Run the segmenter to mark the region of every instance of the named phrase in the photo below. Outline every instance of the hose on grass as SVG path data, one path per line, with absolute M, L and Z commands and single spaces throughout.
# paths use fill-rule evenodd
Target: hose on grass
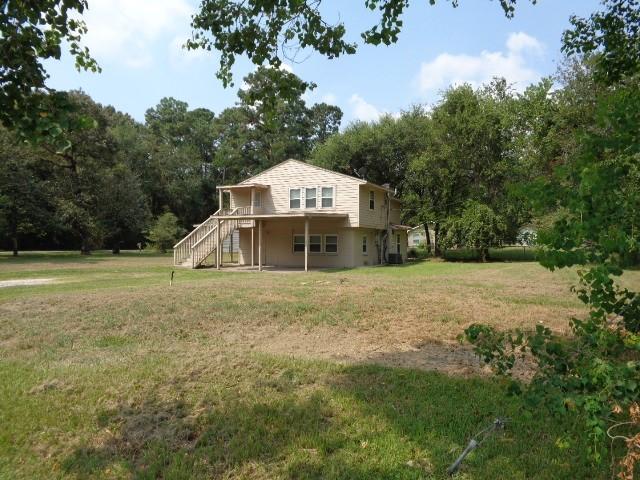
M 471 438 L 467 446 L 451 466 L 447 469 L 447 473 L 451 476 L 455 474 L 459 470 L 462 463 L 466 456 L 485 442 L 490 435 L 498 430 L 503 430 L 508 420 L 509 419 L 498 417 L 487 427 Z

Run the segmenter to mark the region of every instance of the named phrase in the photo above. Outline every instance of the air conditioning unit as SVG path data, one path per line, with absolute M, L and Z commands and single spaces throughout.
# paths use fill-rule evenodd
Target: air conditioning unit
M 388 263 L 391 264 L 401 264 L 403 263 L 402 259 L 402 255 L 398 253 L 389 253 L 388 256 Z

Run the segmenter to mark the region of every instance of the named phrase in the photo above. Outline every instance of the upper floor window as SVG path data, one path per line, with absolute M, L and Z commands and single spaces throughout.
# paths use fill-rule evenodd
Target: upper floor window
M 322 208 L 332 208 L 334 205 L 334 187 L 322 187 L 321 190 L 322 195 L 321 204 Z
M 317 190 L 314 186 L 313 188 L 306 188 L 305 191 L 305 207 L 308 208 L 315 208 L 317 207 L 316 198 L 317 194 Z
M 262 205 L 262 192 L 260 191 L 254 191 L 253 202 L 253 207 L 261 207 Z
M 289 208 L 291 209 L 295 209 L 300 208 L 301 204 L 300 203 L 300 196 L 301 190 L 298 188 L 294 189 L 290 189 L 289 192 Z
M 374 210 L 375 208 L 375 193 L 373 190 L 369 192 L 369 209 Z

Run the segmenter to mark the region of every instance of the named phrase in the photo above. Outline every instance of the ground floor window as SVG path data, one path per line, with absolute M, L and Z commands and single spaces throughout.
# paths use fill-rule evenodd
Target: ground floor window
M 321 253 L 322 249 L 321 240 L 321 235 L 310 235 L 309 238 L 309 251 L 312 253 Z
M 362 238 L 362 253 L 363 255 L 367 255 L 368 253 L 368 240 L 367 235 L 364 235 Z
M 309 252 L 314 253 L 322 253 L 322 236 L 317 234 L 309 235 Z M 305 250 L 304 243 L 305 245 L 304 234 L 297 235 L 293 235 L 293 252 L 304 252 Z
M 337 253 L 338 251 L 338 236 L 334 234 L 326 235 L 325 236 L 325 252 L 328 253 Z
M 402 235 L 398 234 L 396 236 L 396 253 L 399 254 L 401 253 L 401 236 Z
M 304 244 L 305 243 L 304 239 L 304 235 L 294 235 L 293 238 L 293 251 L 296 252 L 304 252 L 305 249 Z

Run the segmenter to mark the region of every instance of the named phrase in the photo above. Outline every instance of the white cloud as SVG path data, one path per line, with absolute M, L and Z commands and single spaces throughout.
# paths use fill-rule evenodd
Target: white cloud
M 327 93 L 320 98 L 322 102 L 327 104 L 331 104 L 335 105 L 337 102 L 337 98 L 335 94 L 331 93 Z
M 384 112 L 381 111 L 373 105 L 365 101 L 362 97 L 357 94 L 353 94 L 349 100 L 349 104 L 352 108 L 352 115 L 355 119 L 368 122 L 378 120 Z
M 189 27 L 189 22 L 193 9 L 186 0 L 89 0 L 89 6 L 82 18 L 87 24 L 88 32 L 83 38 L 83 44 L 89 47 L 91 53 L 100 63 L 111 62 L 118 62 L 133 68 L 143 68 L 149 66 L 154 61 L 154 43 L 163 40 L 168 35 L 173 35 L 173 39 L 166 39 L 172 53 L 176 35 L 182 34 L 182 38 L 186 37 Z
M 499 51 L 495 52 L 483 51 L 477 56 L 462 54 L 455 55 L 447 53 L 439 54 L 432 62 L 422 63 L 416 82 L 420 93 L 426 95 L 450 85 L 459 85 L 466 82 L 476 87 L 489 81 L 494 77 L 503 77 L 518 90 L 523 90 L 529 84 L 539 79 L 541 75 L 527 63 L 531 56 L 542 56 L 545 47 L 537 39 L 522 32 L 510 34 L 506 44 L 506 52 Z
M 289 73 L 293 73 L 293 67 L 290 65 L 286 63 L 282 62 L 280 65 L 280 70 L 285 71 Z

